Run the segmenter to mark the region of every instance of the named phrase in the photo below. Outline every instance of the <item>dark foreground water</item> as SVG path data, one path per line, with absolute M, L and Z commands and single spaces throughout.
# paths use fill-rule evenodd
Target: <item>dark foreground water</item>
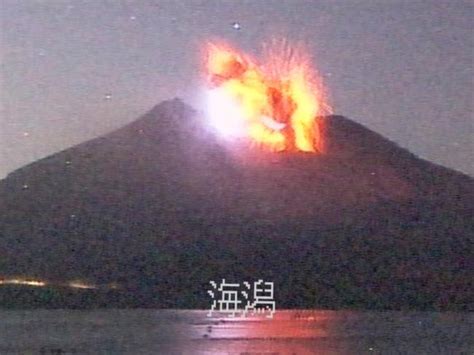
M 352 311 L 277 311 L 273 320 L 268 320 L 262 317 L 231 319 L 224 315 L 207 318 L 207 311 L 144 310 L 95 310 L 91 311 L 61 310 L 35 310 L 31 311 L 0 311 L 0 354 L 247 354 L 463 354 L 474 354 L 474 313 L 382 312 Z

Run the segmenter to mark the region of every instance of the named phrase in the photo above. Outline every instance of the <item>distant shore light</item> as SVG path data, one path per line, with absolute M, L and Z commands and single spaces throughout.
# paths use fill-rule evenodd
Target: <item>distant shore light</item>
M 47 282 L 39 280 L 23 279 L 0 279 L 0 285 L 22 285 L 40 287 L 46 286 Z

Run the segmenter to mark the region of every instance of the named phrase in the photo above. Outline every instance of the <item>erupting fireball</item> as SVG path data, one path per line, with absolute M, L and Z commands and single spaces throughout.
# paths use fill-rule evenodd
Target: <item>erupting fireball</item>
M 310 61 L 303 51 L 292 48 L 283 42 L 273 44 L 265 52 L 264 61 L 260 63 L 224 44 L 208 43 L 206 67 L 208 83 L 211 88 L 209 96 L 210 117 L 215 127 L 221 132 L 228 135 L 249 137 L 255 142 L 273 151 L 295 151 L 314 152 L 319 151 L 322 143 L 315 120 L 320 116 L 330 112 L 330 108 L 326 101 L 320 78 L 311 70 Z

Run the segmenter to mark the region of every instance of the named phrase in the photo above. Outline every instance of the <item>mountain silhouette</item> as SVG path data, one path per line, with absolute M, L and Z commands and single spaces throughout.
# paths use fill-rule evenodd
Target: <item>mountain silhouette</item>
M 207 128 L 203 115 L 176 99 L 161 103 L 142 117 L 121 129 L 50 156 L 15 171 L 0 182 L 0 276 L 21 275 L 51 280 L 87 280 L 100 284 L 113 282 L 121 285 L 120 302 L 110 299 L 110 304 L 146 307 L 209 307 L 209 280 L 236 282 L 263 280 L 274 282 L 277 307 L 307 307 L 393 309 L 472 309 L 472 266 L 474 180 L 470 177 L 421 159 L 374 132 L 342 116 L 320 117 L 318 124 L 324 142 L 321 154 L 265 152 L 244 142 L 225 142 Z M 12 301 L 0 296 L 0 307 Z

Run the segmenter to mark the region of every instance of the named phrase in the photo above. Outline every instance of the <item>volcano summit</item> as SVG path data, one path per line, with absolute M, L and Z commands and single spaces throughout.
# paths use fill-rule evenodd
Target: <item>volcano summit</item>
M 423 160 L 357 123 L 340 116 L 325 116 L 317 120 L 325 145 L 324 154 L 310 154 L 303 152 L 266 152 L 243 145 L 225 143 L 205 127 L 201 115 L 178 100 L 171 100 L 160 104 L 138 120 L 116 131 L 58 153 L 17 170 L 0 182 L 0 276 L 21 275 L 48 280 L 87 280 L 97 284 L 114 283 L 121 286 L 106 303 L 112 306 L 208 308 L 209 300 L 206 290 L 209 280 L 237 281 L 263 279 L 274 282 L 277 307 L 305 307 L 392 309 L 443 309 L 464 310 L 472 308 L 472 262 L 474 182 L 472 178 Z M 67 299 L 55 304 L 43 298 L 45 306 L 68 306 Z M 22 300 L 2 297 L 0 307 Z

